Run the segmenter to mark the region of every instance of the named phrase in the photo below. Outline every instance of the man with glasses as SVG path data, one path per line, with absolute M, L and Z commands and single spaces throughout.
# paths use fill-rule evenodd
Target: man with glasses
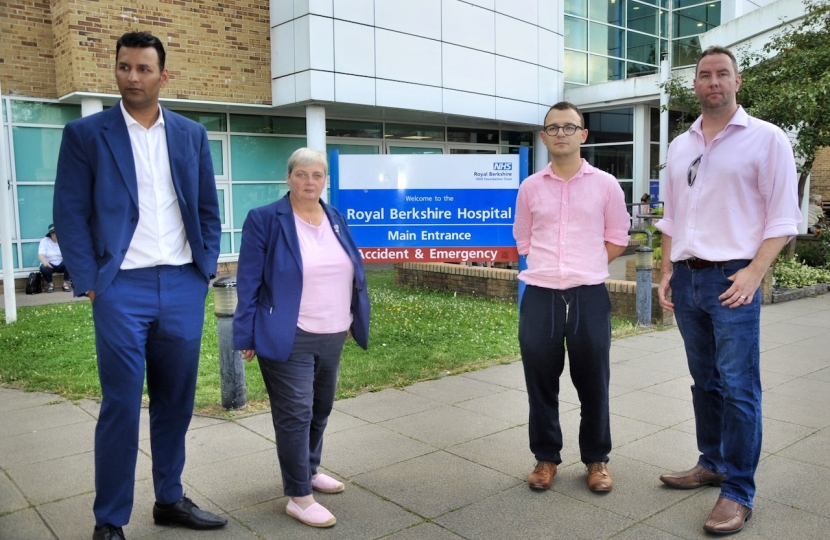
M 703 112 L 688 131 L 671 142 L 666 167 L 665 215 L 656 225 L 662 232 L 663 263 L 658 295 L 662 308 L 673 311 L 685 345 L 687 359 L 693 381 L 692 392 L 699 460 L 691 470 L 661 475 L 661 481 L 676 489 L 692 489 L 707 485 L 721 486 L 719 497 L 703 528 L 712 534 L 738 533 L 752 513 L 755 490 L 754 475 L 759 460 L 762 430 L 759 338 L 760 296 L 757 292 L 767 269 L 801 222 L 797 193 L 797 175 L 791 144 L 782 129 L 748 115 L 735 99 L 742 82 L 734 55 L 727 48 L 711 47 L 703 52 L 697 65 L 693 88 Z
M 580 148 L 587 138 L 583 117 L 577 107 L 565 101 L 552 106 L 546 116 L 541 136 L 552 160 L 545 169 L 527 178 L 520 187 L 513 231 L 519 253 L 527 257 L 528 268 L 518 276 L 526 285 L 520 308 L 519 339 L 530 408 L 529 423 L 530 448 L 538 463 L 528 478 L 529 488 L 543 490 L 549 488 L 558 466 L 563 443 L 559 417 L 559 378 L 564 368 L 566 343 L 572 380 L 581 401 L 579 440 L 581 459 L 588 469 L 588 488 L 597 493 L 610 492 L 614 484 L 607 465 L 611 444 L 609 406 L 611 307 L 604 281 L 609 276 L 608 263 L 621 254 L 627 245 L 630 222 L 622 189 L 614 177 L 591 166 L 580 155 Z

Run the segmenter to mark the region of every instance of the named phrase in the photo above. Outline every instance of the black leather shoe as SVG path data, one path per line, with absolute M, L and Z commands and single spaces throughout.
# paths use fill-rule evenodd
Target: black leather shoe
M 220 528 L 226 525 L 227 519 L 218 516 L 210 512 L 202 510 L 187 497 L 183 497 L 182 499 L 175 503 L 173 507 L 166 509 L 161 508 L 155 504 L 153 508 L 153 517 L 156 524 L 161 525 L 181 525 L 193 529 L 200 530 Z
M 93 540 L 126 540 L 121 527 L 115 527 L 111 525 L 107 525 L 95 529 L 93 535 Z

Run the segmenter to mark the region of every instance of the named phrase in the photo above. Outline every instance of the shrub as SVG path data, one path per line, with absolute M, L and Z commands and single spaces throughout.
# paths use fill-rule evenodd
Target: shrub
M 795 259 L 786 260 L 779 258 L 774 268 L 773 275 L 775 285 L 787 288 L 800 288 L 820 283 L 830 283 L 830 270 L 816 268 L 808 266 Z
M 795 254 L 796 259 L 811 267 L 820 268 L 830 268 L 830 231 L 826 230 L 818 235 L 818 242 L 801 242 L 797 244 Z

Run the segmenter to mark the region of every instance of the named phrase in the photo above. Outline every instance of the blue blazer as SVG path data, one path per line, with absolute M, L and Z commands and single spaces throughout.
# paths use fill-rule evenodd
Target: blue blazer
M 237 272 L 238 301 L 234 321 L 234 347 L 238 350 L 254 350 L 260 358 L 282 362 L 287 360 L 292 350 L 298 321 L 303 281 L 303 270 L 301 254 L 293 212 L 288 195 L 269 205 L 252 209 L 245 220 Z M 337 238 L 353 263 L 354 276 L 351 310 L 353 317 L 351 332 L 356 342 L 365 350 L 368 345 L 368 338 L 370 309 L 365 272 L 361 256 L 351 236 L 344 216 L 335 208 L 321 201 L 322 205 Z
M 92 290 L 99 294 L 107 288 L 120 268 L 136 228 L 139 216 L 136 170 L 129 134 L 120 106 L 116 104 L 108 110 L 71 122 L 65 126 L 59 156 L 53 206 L 53 219 L 60 237 L 62 254 L 72 276 L 76 297 Z M 197 123 L 163 109 L 172 178 L 195 266 L 207 281 L 216 271 L 220 243 L 221 227 L 213 167 L 205 128 Z

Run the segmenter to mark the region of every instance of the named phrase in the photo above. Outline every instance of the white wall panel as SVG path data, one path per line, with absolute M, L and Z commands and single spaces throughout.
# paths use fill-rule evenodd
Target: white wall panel
M 404 34 L 376 29 L 376 74 L 378 78 L 422 84 L 441 86 L 441 42 Z
M 377 27 L 440 40 L 441 30 L 441 0 L 376 0 L 375 5 L 375 23 Z
M 334 42 L 333 19 L 314 15 L 309 15 L 309 30 L 310 68 L 315 69 L 329 71 L 334 71 Z
M 335 91 L 335 101 L 343 103 L 348 103 L 375 106 L 375 78 L 363 77 L 334 73 Z
M 533 103 L 529 103 L 501 98 L 496 98 L 496 116 L 498 120 L 518 122 L 532 124 L 540 124 L 538 116 L 539 112 L 539 105 Z
M 273 27 L 291 20 L 294 18 L 293 4 L 293 0 L 272 0 L 269 5 L 270 11 L 270 25 Z
M 487 96 L 445 89 L 443 91 L 443 112 L 446 114 L 451 114 L 482 118 L 495 119 L 496 115 L 495 104 L 496 98 L 492 96 Z
M 491 10 L 495 10 L 495 0 L 464 0 L 471 4 L 472 4 Z
M 562 33 L 563 13 L 562 3 L 551 0 L 539 0 L 538 5 L 538 26 L 557 33 Z
M 444 44 L 442 61 L 443 71 L 442 87 L 482 94 L 495 95 L 495 55 L 449 44 Z
M 495 16 L 496 54 L 534 63 L 538 62 L 538 42 L 537 27 L 528 23 L 511 18 L 497 13 Z
M 333 17 L 333 4 L 332 0 L 294 0 L 294 16 L 299 17 L 306 14 L 314 14 L 329 17 Z
M 442 31 L 441 38 L 444 42 L 456 44 L 487 52 L 495 52 L 495 16 L 494 12 L 457 0 L 444 0 L 442 6 Z
M 335 19 L 350 21 L 363 24 L 374 25 L 374 0 L 333 0 L 333 10 Z
M 310 69 L 311 65 L 310 20 L 308 15 L 293 20 L 294 34 L 294 72 L 300 72 Z
M 272 78 L 287 75 L 295 71 L 294 40 L 294 22 L 288 22 L 271 28 L 271 41 L 272 45 L 271 62 L 271 74 Z
M 376 105 L 406 109 L 442 112 L 442 89 L 400 82 L 381 80 L 376 80 Z
M 334 20 L 334 70 L 339 73 L 369 76 L 375 76 L 375 29 L 369 26 Z
M 539 85 L 538 96 L 538 103 L 542 105 L 552 105 L 558 101 L 557 96 L 560 91 L 562 82 L 560 77 L 561 73 L 542 67 L 538 67 L 539 73 L 538 81 Z
M 295 74 L 295 82 L 296 102 L 301 102 L 310 100 L 329 101 L 334 101 L 334 74 L 330 72 L 326 72 L 314 70 L 310 70 Z
M 295 75 L 289 75 L 276 79 L 272 79 L 272 100 L 274 106 L 284 105 L 294 103 L 296 102 L 295 85 Z
M 527 22 L 536 25 L 538 22 L 538 2 L 547 2 L 552 4 L 556 3 L 555 0 L 495 0 L 495 11 Z
M 502 57 L 496 56 L 496 96 L 538 103 L 538 66 Z
M 562 47 L 561 36 L 542 28 L 538 28 L 538 64 L 546 68 L 562 70 L 564 66 L 559 63 L 559 59 L 562 54 Z

